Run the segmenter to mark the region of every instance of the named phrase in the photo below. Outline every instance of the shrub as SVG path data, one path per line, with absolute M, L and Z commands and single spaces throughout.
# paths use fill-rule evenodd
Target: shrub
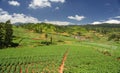
M 48 45 L 53 44 L 51 42 L 47 41 L 42 41 L 41 44 Z

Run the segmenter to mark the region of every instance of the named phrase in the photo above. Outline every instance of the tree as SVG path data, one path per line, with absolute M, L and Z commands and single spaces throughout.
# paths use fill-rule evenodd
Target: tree
M 51 45 L 53 42 L 53 40 L 52 35 L 50 39 Z
M 48 36 L 47 32 L 45 35 L 46 41 L 48 37 Z
M 0 50 L 3 46 L 3 34 L 4 36 L 3 31 L 3 26 L 1 22 L 0 24 Z
M 11 46 L 12 40 L 13 37 L 11 36 L 13 35 L 12 24 L 11 25 L 10 20 L 6 21 L 4 28 L 5 28 L 5 39 L 4 40 L 6 48 L 7 47 Z

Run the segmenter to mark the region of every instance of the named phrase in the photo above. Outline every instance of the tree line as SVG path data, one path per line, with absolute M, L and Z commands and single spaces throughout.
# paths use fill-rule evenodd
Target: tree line
M 89 25 L 87 25 L 81 26 L 87 29 L 85 30 L 91 31 L 92 30 L 102 34 L 106 34 L 105 35 L 110 33 L 119 32 L 120 30 L 120 24 L 111 24 L 103 23 L 105 24 L 92 25 L 87 24 Z
M 81 27 L 82 26 L 72 25 L 62 26 L 50 24 L 48 23 L 35 23 L 37 24 L 31 23 L 27 23 L 25 24 L 21 24 L 17 26 L 27 29 L 32 30 L 38 33 L 67 33 L 71 35 L 79 35 L 83 32 L 86 32 L 86 29 Z
M 120 42 L 120 24 L 111 24 L 103 23 L 105 24 L 91 25 L 87 25 L 81 26 L 87 29 L 85 30 L 91 31 L 91 30 L 104 35 L 108 37 L 108 41 L 112 41 L 111 40 L 115 41 Z

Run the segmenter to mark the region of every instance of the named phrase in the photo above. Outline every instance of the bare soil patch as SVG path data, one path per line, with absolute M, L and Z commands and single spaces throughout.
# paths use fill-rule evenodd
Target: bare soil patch
M 67 50 L 64 55 L 60 66 L 59 67 L 59 73 L 63 73 L 64 69 L 64 65 L 67 57 L 68 51 L 69 50 Z

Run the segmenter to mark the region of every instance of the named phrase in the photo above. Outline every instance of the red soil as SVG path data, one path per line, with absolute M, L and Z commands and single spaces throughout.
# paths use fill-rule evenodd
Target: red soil
M 69 50 L 67 50 L 64 55 L 60 66 L 59 69 L 59 73 L 63 73 L 64 69 L 64 65 L 67 57 L 68 51 Z
M 22 73 L 22 67 L 20 67 L 20 73 Z

